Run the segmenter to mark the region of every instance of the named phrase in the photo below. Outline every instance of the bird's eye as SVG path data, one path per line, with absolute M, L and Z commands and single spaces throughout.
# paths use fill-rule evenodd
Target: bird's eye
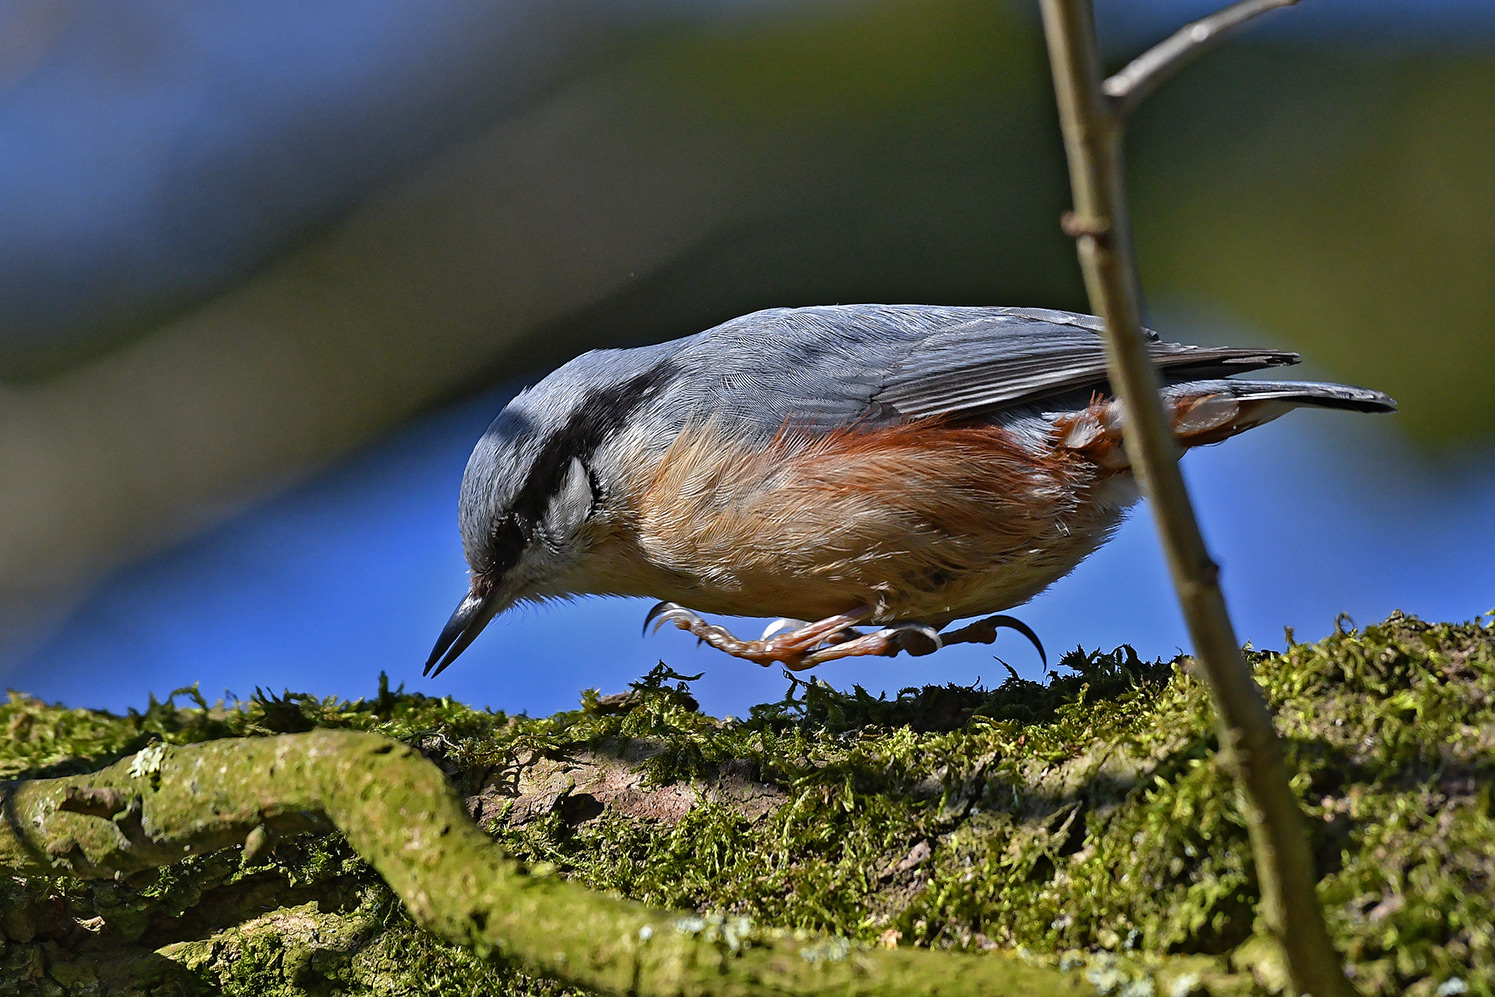
M 496 546 L 506 546 L 516 543 L 520 545 L 527 544 L 533 537 L 533 527 L 525 518 L 513 513 L 509 513 L 501 518 L 495 527 L 493 537 Z
M 497 576 L 506 571 L 518 561 L 523 551 L 533 538 L 533 526 L 524 517 L 510 513 L 498 518 L 490 536 L 490 565 L 487 573 Z

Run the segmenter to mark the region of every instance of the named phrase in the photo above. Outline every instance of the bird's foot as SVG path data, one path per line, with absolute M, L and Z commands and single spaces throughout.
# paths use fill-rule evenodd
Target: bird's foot
M 916 623 L 903 623 L 884 628 L 875 632 L 863 634 L 856 631 L 849 631 L 849 635 L 838 635 L 839 640 L 817 651 L 811 664 L 852 656 L 895 656 L 901 651 L 915 657 L 930 655 L 945 645 L 942 637 L 933 627 Z
M 672 602 L 659 602 L 647 615 L 643 626 L 647 633 L 651 624 L 656 632 L 667 621 L 694 634 L 703 642 L 726 653 L 767 666 L 777 663 L 797 672 L 831 660 L 855 656 L 894 656 L 903 651 L 914 657 L 929 655 L 946 645 L 958 643 L 994 643 L 998 628 L 1014 629 L 1034 643 L 1046 665 L 1046 654 L 1036 634 L 1022 622 L 1006 615 L 993 616 L 944 633 L 924 624 L 904 623 L 863 634 L 854 627 L 872 612 L 866 607 L 813 622 L 779 618 L 768 626 L 759 640 L 740 639 L 720 625 L 710 623 L 695 612 Z
M 759 640 L 766 641 L 778 634 L 791 632 L 811 626 L 810 621 L 787 618 L 779 618 L 767 625 Z M 855 628 L 849 626 L 838 632 L 833 633 L 824 638 L 823 644 L 840 644 L 862 636 L 862 632 Z
M 853 628 L 870 614 L 870 609 L 863 608 L 810 623 L 796 620 L 777 620 L 767 628 L 760 640 L 747 640 L 737 637 L 721 626 L 710 623 L 694 612 L 671 602 L 660 602 L 646 617 L 645 630 L 652 624 L 655 630 L 668 621 L 694 634 L 703 642 L 719 650 L 767 666 L 777 663 L 797 672 L 827 661 L 850 656 L 871 655 L 892 656 L 903 650 L 915 655 L 931 653 L 940 646 L 940 640 L 933 628 L 917 624 L 906 624 L 864 634 Z
M 1011 629 L 1026 637 L 1037 650 L 1043 663 L 1047 667 L 1046 653 L 1040 640 L 1034 631 L 1020 620 L 1008 615 L 994 615 L 953 630 L 949 630 L 939 634 L 939 638 L 943 645 L 962 643 L 974 643 L 989 644 L 994 643 L 998 629 Z

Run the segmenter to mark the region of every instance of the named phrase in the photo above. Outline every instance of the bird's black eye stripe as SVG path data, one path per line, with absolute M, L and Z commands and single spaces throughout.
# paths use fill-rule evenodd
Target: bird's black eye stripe
M 481 573 L 492 579 L 501 577 L 518 563 L 525 549 L 538 539 L 546 542 L 539 525 L 566 477 L 573 457 L 583 462 L 595 504 L 605 498 L 605 490 L 588 465 L 595 451 L 622 428 L 631 414 L 655 396 L 681 372 L 679 366 L 667 360 L 610 387 L 589 392 L 561 427 L 545 438 L 511 504 L 492 526 L 485 549 L 476 555 L 482 562 Z
M 539 522 L 567 472 L 571 458 L 576 457 L 586 464 L 600 446 L 619 431 L 631 415 L 679 374 L 681 369 L 673 362 L 664 361 L 612 387 L 594 391 L 578 406 L 570 419 L 553 435 L 548 438 L 533 464 L 533 469 L 516 495 L 511 514 L 533 522 Z M 600 496 L 601 489 L 589 469 L 588 473 L 595 496 Z

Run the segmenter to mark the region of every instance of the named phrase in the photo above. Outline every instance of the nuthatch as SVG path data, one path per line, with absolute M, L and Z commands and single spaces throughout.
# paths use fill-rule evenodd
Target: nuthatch
M 1099 320 L 1082 314 L 1021 308 L 855 305 L 759 311 L 682 339 L 637 349 L 589 351 L 511 400 L 478 442 L 466 469 L 460 492 L 460 528 L 471 586 L 436 642 L 425 672 L 444 670 L 497 614 L 518 602 L 594 594 L 661 597 L 648 619 L 673 622 L 721 650 L 760 663 L 802 668 L 846 655 L 928 653 L 946 643 L 993 640 L 996 626 L 1023 626 L 1001 615 L 940 634 L 950 622 L 1023 604 L 1073 568 L 1112 535 L 1138 492 L 1121 443 L 1122 411 L 1109 392 Z M 1218 442 L 1300 406 L 1388 413 L 1396 403 L 1377 391 L 1326 383 L 1225 379 L 1234 374 L 1297 362 L 1296 353 L 1161 343 L 1154 334 L 1150 344 L 1177 439 L 1183 448 Z M 744 641 L 695 613 L 783 617 L 792 629 Z

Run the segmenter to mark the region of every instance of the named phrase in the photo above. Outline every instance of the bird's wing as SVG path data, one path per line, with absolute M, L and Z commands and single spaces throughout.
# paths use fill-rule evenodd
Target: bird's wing
M 905 417 L 978 413 L 1036 401 L 1050 395 L 1103 386 L 1107 376 L 1100 320 L 1092 316 L 1036 309 L 1000 309 L 952 323 L 915 345 L 889 374 L 870 400 L 891 407 Z M 1150 332 L 1149 351 L 1167 382 L 1218 377 L 1297 362 L 1297 354 L 1268 350 L 1197 346 L 1163 342 Z
M 692 384 L 710 384 L 709 401 L 722 416 L 746 419 L 771 432 L 789 421 L 808 429 L 828 429 L 852 423 L 942 415 L 979 416 L 1065 392 L 1101 387 L 1107 381 L 1099 318 L 1074 313 L 1037 309 L 939 306 L 850 305 L 770 310 L 746 315 L 688 340 L 676 357 L 693 371 Z M 1220 376 L 1297 362 L 1296 354 L 1267 350 L 1188 346 L 1162 342 L 1153 333 L 1149 349 L 1168 382 Z

